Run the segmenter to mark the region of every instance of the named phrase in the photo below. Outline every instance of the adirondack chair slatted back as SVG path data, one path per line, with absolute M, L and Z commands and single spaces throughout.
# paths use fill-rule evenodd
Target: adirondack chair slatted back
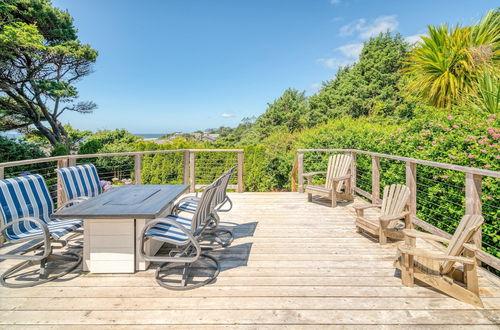
M 348 174 L 350 170 L 352 159 L 351 155 L 343 154 L 337 154 L 330 156 L 328 164 L 326 177 L 325 188 L 331 189 L 333 184 L 331 179 L 344 176 Z M 337 192 L 340 192 L 342 190 L 343 184 L 339 184 L 337 187 Z
M 398 184 L 393 184 L 389 186 L 385 186 L 383 196 L 381 211 L 381 215 L 398 215 L 403 212 L 405 207 L 408 203 L 410 195 L 410 191 L 408 187 L 404 185 Z
M 67 201 L 80 197 L 94 197 L 100 194 L 102 191 L 96 167 L 92 164 L 85 164 L 81 165 L 56 169 L 63 183 L 66 200 Z
M 216 206 L 224 202 L 226 197 L 226 192 L 229 182 L 230 179 L 234 172 L 236 168 L 237 167 L 233 167 L 222 175 L 220 178 L 215 181 L 219 184 L 213 204 Z
M 215 205 L 213 205 L 213 200 L 219 184 L 215 182 L 209 186 L 204 190 L 199 202 L 199 203 L 193 216 L 191 231 L 194 232 L 201 226 L 206 222 Z
M 480 215 L 465 215 L 462 219 L 455 232 L 451 239 L 446 251 L 446 254 L 452 256 L 457 256 L 461 255 L 464 249 L 464 244 L 470 242 L 472 238 L 477 231 L 481 226 L 484 221 L 483 217 Z M 450 272 L 453 268 L 454 262 L 450 261 L 446 261 L 442 263 L 441 270 L 443 274 Z
M 0 180 L 0 215 L 3 226 L 13 221 L 25 217 L 33 217 L 38 218 L 46 223 L 50 222 L 50 216 L 53 212 L 54 206 L 44 179 L 41 175 L 36 174 L 13 178 Z M 5 232 L 8 239 L 20 239 L 26 231 L 39 228 L 34 222 L 22 222 L 9 228 Z

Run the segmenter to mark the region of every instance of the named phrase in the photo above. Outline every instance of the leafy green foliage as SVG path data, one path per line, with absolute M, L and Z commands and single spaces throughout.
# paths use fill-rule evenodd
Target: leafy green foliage
M 333 80 L 324 84 L 323 88 L 315 95 L 311 97 L 311 112 L 309 121 L 315 124 L 325 122 L 333 117 L 344 115 L 355 117 L 375 114 L 404 116 L 408 115 L 405 110 L 406 104 L 399 87 L 401 76 L 400 70 L 403 65 L 402 59 L 406 56 L 409 47 L 399 34 L 393 36 L 389 32 L 370 39 L 365 43 L 358 62 L 352 65 L 340 69 Z
M 50 155 L 51 157 L 60 156 L 69 155 L 69 150 L 67 146 L 63 144 L 59 143 L 52 149 Z
M 69 124 L 65 124 L 64 128 L 67 134 L 67 138 L 65 146 L 65 149 L 71 153 L 74 153 L 78 151 L 82 142 L 88 137 L 92 135 L 92 132 L 87 130 L 79 130 L 74 128 Z M 38 145 L 47 150 L 50 149 L 50 145 L 46 138 L 36 130 L 29 130 L 23 138 L 23 139 L 29 142 L 38 144 Z
M 103 130 L 99 131 L 87 138 L 80 148 L 79 151 L 80 154 L 92 154 L 106 151 L 105 150 L 104 147 L 110 145 L 123 145 L 123 149 L 129 148 L 124 146 L 137 141 L 141 139 L 141 138 L 133 135 L 127 131 L 123 129 L 117 129 L 115 130 Z M 108 149 L 112 147 L 108 147 Z
M 41 158 L 45 157 L 45 155 L 38 145 L 24 141 L 17 140 L 8 138 L 0 135 L 0 153 L 2 162 L 17 161 L 17 160 L 32 159 Z
M 480 97 L 488 96 L 489 100 L 486 104 L 488 109 L 492 108 L 490 95 L 482 93 L 477 94 L 478 85 L 484 69 L 491 68 L 490 74 L 499 75 L 498 64 L 498 54 L 500 42 L 500 14 L 498 10 L 490 12 L 478 25 L 462 27 L 458 26 L 452 29 L 445 25 L 436 27 L 428 26 L 428 36 L 423 36 L 420 44 L 413 49 L 408 59 L 408 66 L 407 70 L 413 78 L 407 88 L 427 100 L 430 104 L 439 108 L 448 108 L 465 103 L 472 97 L 476 95 Z M 490 88 L 491 91 L 497 88 Z M 497 108 L 498 104 L 492 107 Z
M 256 120 L 254 127 L 259 137 L 261 138 L 269 136 L 273 131 L 290 132 L 294 132 L 302 129 L 306 127 L 306 120 L 305 115 L 307 115 L 308 109 L 308 102 L 304 92 L 291 89 L 287 89 L 280 98 L 279 98 L 269 105 L 265 113 Z
M 47 139 L 53 148 L 61 144 L 67 145 L 68 135 L 60 121 L 60 116 L 67 111 L 90 113 L 97 107 L 94 102 L 76 102 L 79 93 L 73 83 L 90 73 L 98 53 L 88 45 L 82 45 L 78 39 L 72 18 L 67 12 L 53 7 L 50 0 L 12 0 L 8 2 L 0 0 L 0 128 L 5 129 L 19 129 L 34 128 Z
M 0 135 L 0 156 L 1 162 L 17 161 L 20 160 L 42 158 L 46 156 L 42 150 L 38 145 L 21 140 L 8 138 Z M 17 176 L 24 171 L 29 171 L 40 172 L 39 169 L 46 167 L 46 163 L 42 163 L 40 164 L 23 166 L 9 167 L 5 169 L 5 177 Z M 52 167 L 49 171 L 53 171 Z
M 32 25 L 36 25 L 44 39 L 51 43 L 56 43 L 64 41 L 77 40 L 77 31 L 73 24 L 73 20 L 69 13 L 53 7 L 50 0 L 9 0 L 11 1 L 0 0 L 0 9 L 2 20 L 2 25 L 11 23 L 17 21 L 21 21 Z

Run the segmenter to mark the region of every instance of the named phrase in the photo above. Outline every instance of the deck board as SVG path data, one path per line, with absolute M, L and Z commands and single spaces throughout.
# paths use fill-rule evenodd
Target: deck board
M 19 327 L 23 328 L 53 326 L 57 328 L 77 325 L 86 328 L 107 328 L 118 325 L 122 328 L 131 328 L 149 325 L 188 328 L 213 328 L 234 326 L 243 329 L 306 326 L 325 328 L 333 325 L 353 329 L 362 326 L 367 329 L 380 325 L 409 329 L 424 325 L 430 328 L 456 327 L 472 325 L 478 329 L 498 328 L 500 321 L 500 279 L 481 269 L 479 283 L 485 308 L 481 309 L 458 301 L 427 287 L 417 286 L 410 288 L 402 286 L 392 266 L 395 253 L 395 243 L 381 247 L 374 240 L 355 232 L 352 205 L 341 205 L 334 209 L 315 203 L 306 203 L 306 195 L 295 193 L 235 193 L 230 195 L 235 205 L 230 213 L 221 213 L 223 223 L 234 230 L 236 238 L 231 247 L 212 252 L 221 262 L 222 270 L 217 281 L 211 285 L 185 292 L 170 291 L 159 287 L 153 279 L 154 270 L 131 274 L 88 274 L 77 272 L 62 279 L 32 288 L 18 289 L 0 288 L 0 327 L 7 328 Z M 2 261 L 0 270 L 8 268 L 12 261 Z M 8 244 L 2 248 L 2 252 L 11 249 Z

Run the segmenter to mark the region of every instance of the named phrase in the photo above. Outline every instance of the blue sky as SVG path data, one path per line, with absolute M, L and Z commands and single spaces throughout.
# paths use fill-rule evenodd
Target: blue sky
M 468 24 L 475 22 L 499 2 L 486 0 L 381 1 L 367 0 L 158 0 L 137 1 L 132 0 L 52 0 L 55 6 L 68 10 L 73 17 L 81 40 L 99 51 L 94 73 L 78 83 L 81 100 L 93 100 L 100 107 L 91 115 L 65 114 L 63 120 L 77 128 L 90 130 L 124 128 L 135 133 L 161 133 L 177 131 L 190 131 L 221 126 L 236 126 L 242 118 L 263 113 L 268 103 L 280 96 L 284 90 L 290 87 L 306 91 L 310 96 L 318 89 L 322 82 L 331 79 L 339 66 L 355 61 L 363 43 L 371 36 L 387 29 L 398 32 L 412 40 L 424 33 L 428 24 L 455 23 Z

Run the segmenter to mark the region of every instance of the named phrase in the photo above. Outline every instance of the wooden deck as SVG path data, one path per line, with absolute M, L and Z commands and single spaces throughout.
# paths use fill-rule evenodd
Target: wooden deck
M 138 328 L 153 325 L 160 327 L 207 329 L 235 325 L 245 328 L 273 328 L 284 324 L 291 328 L 301 327 L 328 328 L 334 326 L 357 329 L 377 328 L 382 325 L 404 328 L 454 327 L 498 328 L 500 321 L 500 279 L 482 270 L 480 274 L 481 295 L 486 308 L 481 309 L 461 302 L 425 287 L 403 287 L 392 266 L 395 253 L 394 243 L 381 248 L 375 241 L 355 232 L 353 211 L 350 205 L 341 205 L 334 209 L 315 203 L 306 203 L 306 194 L 290 193 L 233 193 L 231 197 L 235 205 L 231 213 L 221 214 L 228 227 L 232 227 L 237 237 L 230 248 L 212 252 L 220 258 L 223 269 L 216 282 L 206 287 L 184 292 L 171 291 L 159 287 L 153 278 L 154 270 L 128 275 L 71 274 L 64 279 L 32 288 L 20 289 L 0 288 L 0 326 L 7 328 L 51 327 L 106 328 L 116 326 L 121 329 Z M 4 269 L 12 262 L 2 261 L 0 267 Z

